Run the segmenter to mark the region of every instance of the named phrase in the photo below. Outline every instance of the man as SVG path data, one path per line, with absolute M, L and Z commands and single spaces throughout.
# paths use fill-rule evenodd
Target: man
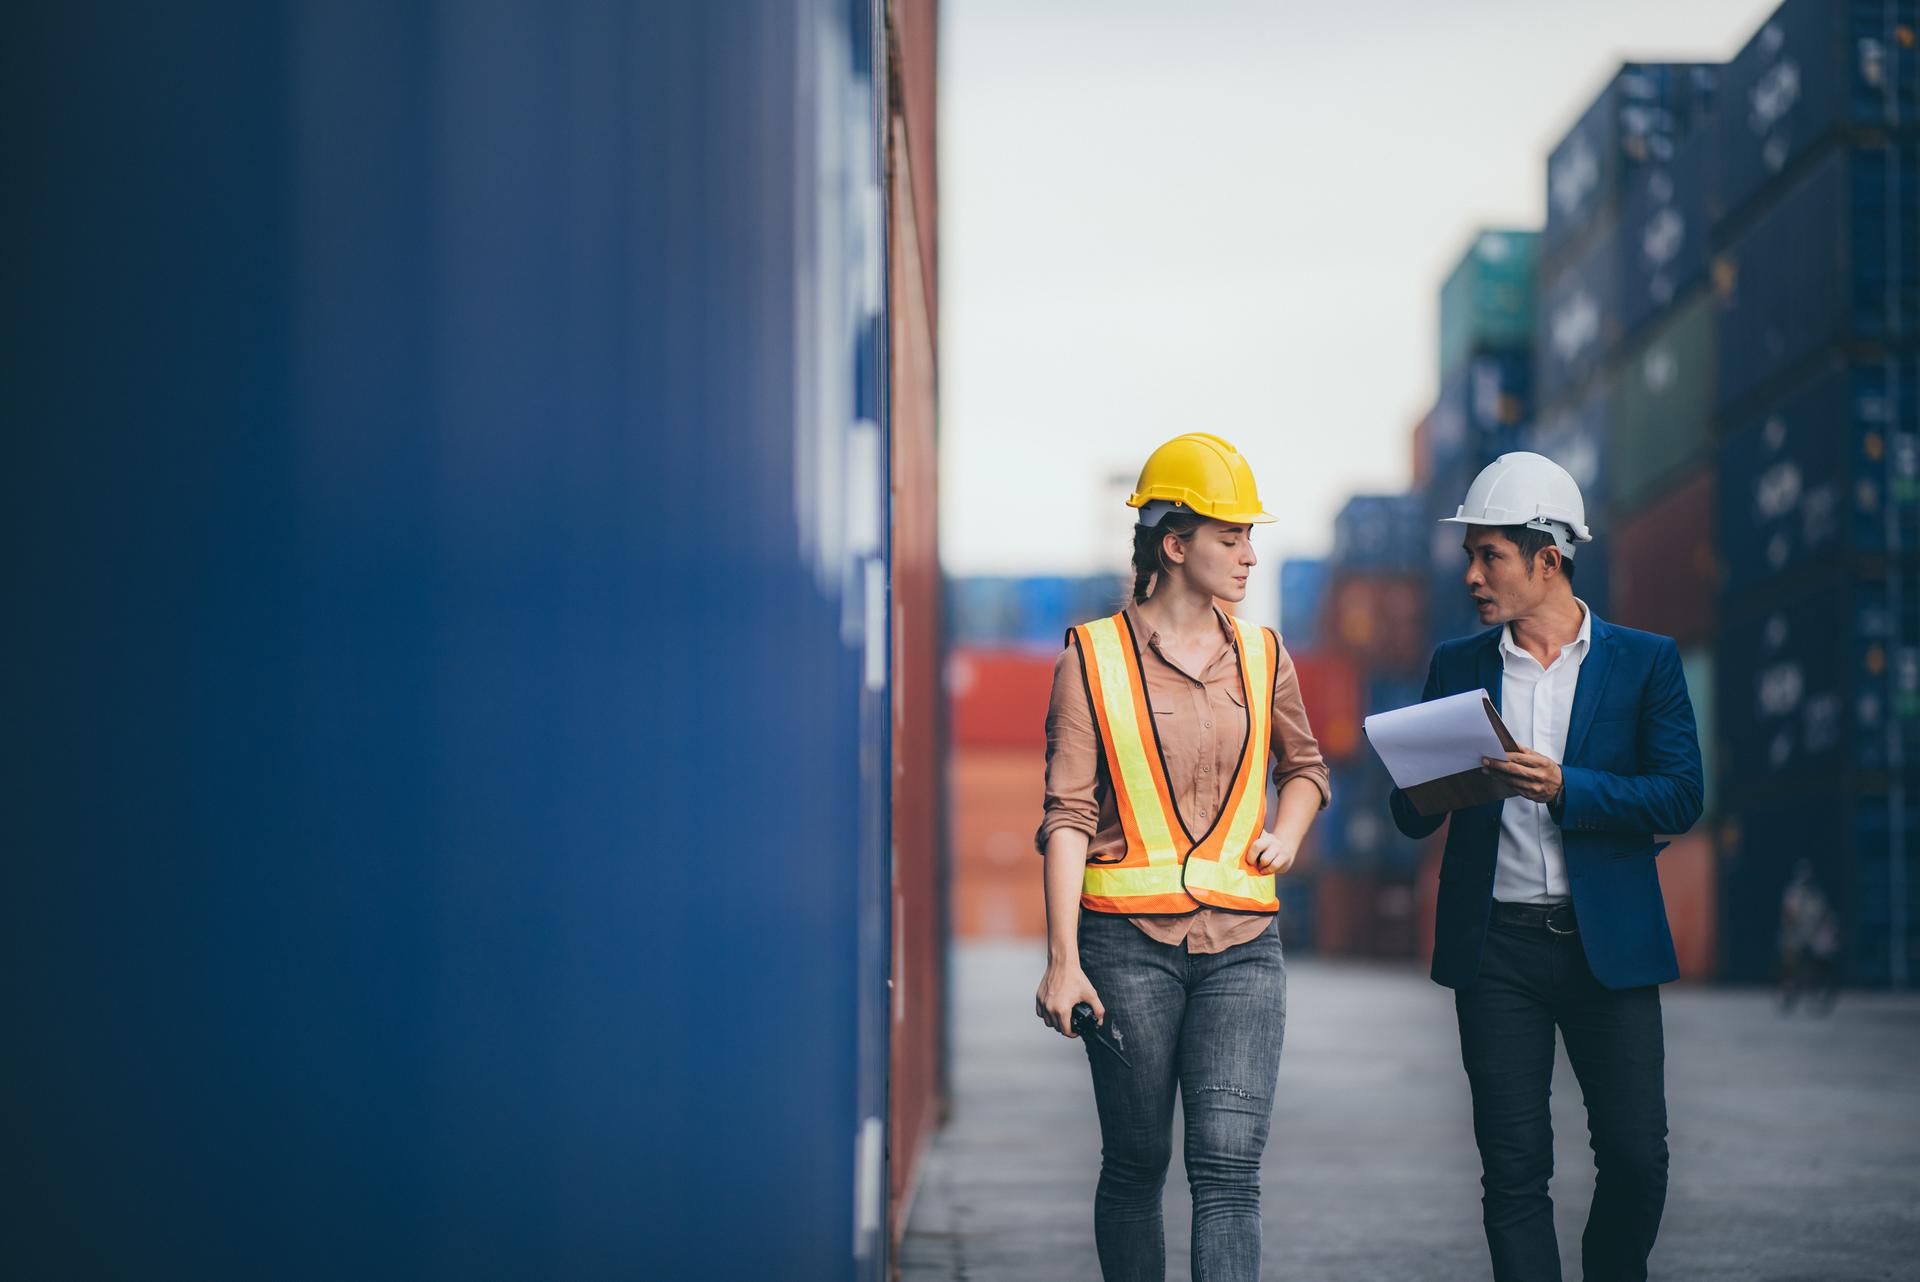
M 1586 1282 L 1643 1279 L 1664 1206 L 1667 1172 L 1663 1034 L 1657 984 L 1677 978 L 1677 965 L 1655 870 L 1656 833 L 1681 834 L 1701 815 L 1702 775 L 1695 723 L 1676 646 L 1669 638 L 1604 623 L 1573 592 L 1575 545 L 1591 542 L 1580 491 L 1570 475 L 1543 455 L 1506 453 L 1479 474 L 1451 522 L 1465 526 L 1466 586 L 1488 631 L 1439 645 L 1430 664 L 1423 699 L 1484 688 L 1523 750 L 1483 763 L 1517 795 L 1452 813 L 1441 870 L 1432 977 L 1453 990 L 1483 1172 L 1483 1220 L 1498 1282 L 1558 1282 L 1561 1272 L 1548 1189 L 1553 1159 L 1549 1097 L 1557 1025 L 1584 1096 L 1598 1179 L 1581 1248 Z M 1447 816 L 1421 816 L 1397 789 L 1390 802 L 1395 823 L 1409 838 L 1430 835 Z

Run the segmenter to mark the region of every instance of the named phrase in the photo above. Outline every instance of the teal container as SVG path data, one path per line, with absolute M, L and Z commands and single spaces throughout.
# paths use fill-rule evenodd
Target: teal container
M 1615 384 L 1608 447 L 1613 512 L 1616 517 L 1633 512 L 1687 475 L 1712 454 L 1716 367 L 1714 302 L 1710 291 L 1702 290 L 1661 321 L 1646 342 L 1623 363 Z
M 1441 290 L 1439 338 L 1439 378 L 1443 384 L 1473 352 L 1490 349 L 1526 349 L 1530 344 L 1533 325 L 1533 301 L 1539 237 L 1537 232 L 1512 229 L 1482 230 L 1449 275 Z

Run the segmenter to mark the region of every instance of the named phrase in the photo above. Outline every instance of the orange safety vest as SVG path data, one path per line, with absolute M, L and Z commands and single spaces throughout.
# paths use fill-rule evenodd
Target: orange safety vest
M 1196 837 L 1176 808 L 1150 705 L 1137 639 L 1125 611 L 1072 629 L 1126 839 L 1126 855 L 1117 862 L 1090 863 L 1084 872 L 1081 904 L 1088 911 L 1118 914 L 1186 914 L 1207 906 L 1254 914 L 1278 911 L 1274 874 L 1258 872 L 1246 857 L 1264 827 L 1271 713 L 1280 642 L 1270 631 L 1234 619 L 1248 720 L 1246 741 L 1229 790 L 1210 828 Z

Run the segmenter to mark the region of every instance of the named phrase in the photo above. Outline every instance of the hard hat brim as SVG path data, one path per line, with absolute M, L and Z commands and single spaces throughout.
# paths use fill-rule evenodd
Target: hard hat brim
M 1264 511 L 1248 513 L 1216 512 L 1204 510 L 1197 505 L 1171 500 L 1159 500 L 1163 502 L 1169 502 L 1198 516 L 1227 524 L 1261 524 L 1277 522 L 1277 517 Z M 1144 510 L 1148 504 L 1157 501 L 1151 498 L 1142 499 L 1137 497 L 1128 499 L 1128 506 Z M 1144 520 L 1139 523 L 1148 528 L 1156 527 L 1168 512 L 1164 510 L 1155 514 L 1154 519 L 1150 522 Z

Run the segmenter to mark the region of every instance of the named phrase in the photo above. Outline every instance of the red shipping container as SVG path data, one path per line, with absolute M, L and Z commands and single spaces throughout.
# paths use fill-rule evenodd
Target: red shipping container
M 951 710 L 952 740 L 957 747 L 1020 747 L 1044 749 L 1046 712 L 1050 698 L 1054 658 L 1019 651 L 956 649 L 950 655 L 947 668 L 947 687 Z
M 1627 519 L 1620 521 L 1613 535 L 1610 569 L 1611 621 L 1672 637 L 1683 647 L 1711 639 L 1715 630 L 1714 603 L 1720 577 L 1713 532 L 1715 471 L 1709 466 Z
M 1411 958 L 1418 947 L 1415 924 L 1417 894 L 1414 882 L 1406 878 L 1343 873 L 1323 868 L 1316 878 L 1316 950 L 1324 955 L 1388 958 Z
M 1717 953 L 1717 880 L 1716 849 L 1709 833 L 1697 832 L 1678 837 L 1657 857 L 1656 865 L 1682 979 L 1698 981 L 1713 978 Z
M 1044 936 L 1043 862 L 1033 842 L 1043 814 L 1045 748 L 969 747 L 957 749 L 952 757 L 950 781 L 955 932 L 959 938 L 1017 936 L 1037 939 Z
M 1330 760 L 1346 760 L 1361 748 L 1361 700 L 1358 672 L 1346 654 L 1323 651 L 1290 651 L 1309 722 L 1324 756 Z
M 933 96 L 932 4 L 904 3 L 895 12 L 907 57 L 895 82 L 909 102 L 905 121 L 895 101 L 887 166 L 891 179 L 889 401 L 890 405 L 892 657 L 892 933 L 889 978 L 892 998 L 889 1042 L 889 1223 L 896 1242 L 903 1233 L 922 1156 L 944 1111 L 947 929 L 945 779 L 942 583 L 938 554 L 938 501 L 933 281 L 933 141 L 930 112 Z
M 1425 584 L 1419 577 L 1406 575 L 1343 573 L 1331 585 L 1323 612 L 1322 643 L 1352 657 L 1360 668 L 1399 671 L 1424 670 L 1428 657 L 1425 621 Z

